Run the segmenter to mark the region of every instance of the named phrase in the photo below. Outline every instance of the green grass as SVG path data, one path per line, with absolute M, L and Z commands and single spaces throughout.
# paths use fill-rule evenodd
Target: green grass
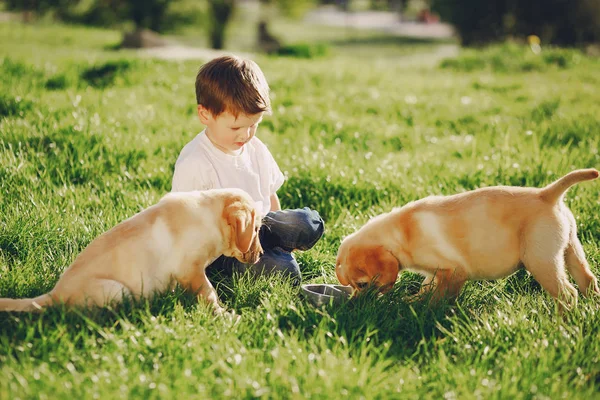
M 78 312 L 55 308 L 38 315 L 0 314 L 0 399 L 103 398 L 433 398 L 600 398 L 600 309 L 598 300 L 582 300 L 575 311 L 560 317 L 553 302 L 528 274 L 521 272 L 504 280 L 468 283 L 456 303 L 430 307 L 424 302 L 409 302 L 406 296 L 417 289 L 419 277 L 403 274 L 392 292 L 380 297 L 371 294 L 340 306 L 312 307 L 286 281 L 239 278 L 217 283 L 222 303 L 243 316 L 237 325 L 212 316 L 211 311 L 180 290 L 119 308 Z M 334 42 L 330 56 L 311 60 L 268 57 L 257 57 L 272 87 L 273 115 L 265 119 L 257 133 L 268 145 L 288 178 L 279 195 L 285 208 L 308 206 L 318 210 L 326 220 L 326 235 L 312 250 L 298 255 L 306 282 L 335 282 L 334 261 L 339 241 L 373 216 L 427 195 L 455 193 L 493 184 L 540 186 L 575 168 L 600 167 L 599 62 L 577 54 L 577 63 L 544 63 L 544 68 L 499 70 L 489 67 L 490 53 L 467 53 L 452 62 L 459 67 L 466 57 L 482 57 L 484 68 L 448 68 L 448 64 L 408 63 L 404 55 L 424 50 L 397 42 L 398 53 L 386 54 L 389 44 L 369 43 L 372 57 L 352 56 L 353 43 L 363 49 L 361 40 L 348 39 L 343 50 Z M 177 153 L 201 128 L 195 116 L 193 84 L 199 62 L 154 61 L 108 50 L 119 38 L 119 32 L 59 26 L 0 24 L 0 227 L 0 296 L 24 297 L 47 292 L 78 253 L 99 234 L 154 202 L 168 191 Z M 587 182 L 570 189 L 566 200 L 578 219 L 581 238 L 595 274 L 600 272 L 600 184 Z

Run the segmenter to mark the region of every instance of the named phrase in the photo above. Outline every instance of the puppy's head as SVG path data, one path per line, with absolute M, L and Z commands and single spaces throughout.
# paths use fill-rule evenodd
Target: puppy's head
M 225 231 L 228 236 L 228 244 L 223 254 L 229 257 L 234 257 L 244 263 L 248 263 L 252 264 L 256 263 L 263 252 L 260 242 L 258 233 L 261 225 L 261 220 L 255 208 L 254 203 L 250 197 L 244 194 L 232 193 L 230 197 L 226 198 L 223 211 L 223 217 L 226 227 Z
M 399 261 L 387 250 L 381 245 L 360 244 L 355 241 L 348 241 L 344 240 L 340 246 L 336 261 L 336 274 L 338 279 L 342 285 L 350 285 L 354 288 L 360 291 L 372 284 L 379 290 L 383 292 L 387 291 L 392 288 L 398 276 L 400 267 Z

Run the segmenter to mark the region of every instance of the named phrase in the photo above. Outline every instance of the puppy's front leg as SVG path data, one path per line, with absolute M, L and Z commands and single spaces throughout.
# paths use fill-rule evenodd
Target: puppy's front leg
M 434 288 L 434 275 L 426 275 L 424 280 L 422 281 L 418 292 L 408 295 L 406 299 L 409 301 L 415 301 L 423 298 L 431 293 Z
M 198 299 L 207 302 L 213 306 L 216 314 L 221 315 L 226 311 L 219 303 L 217 294 L 214 288 L 208 279 L 204 270 L 200 267 L 196 267 L 192 276 L 187 279 L 178 281 L 186 290 L 196 294 Z
M 190 288 L 195 293 L 197 293 L 197 298 L 209 302 L 214 308 L 214 314 L 221 316 L 234 323 L 238 323 L 242 317 L 236 314 L 235 310 L 228 311 L 219 304 L 217 294 L 214 288 L 206 276 L 205 271 L 203 270 L 197 274 L 197 278 L 191 281 L 193 282 Z
M 428 275 L 423 281 L 421 284 L 420 290 L 416 295 L 421 296 L 432 291 L 434 288 L 435 283 L 434 281 L 435 275 Z
M 212 304 L 215 310 L 215 313 L 220 315 L 226 312 L 225 308 L 221 307 L 219 303 L 218 298 L 216 291 L 206 276 L 205 272 L 203 271 L 199 275 L 198 283 L 199 287 L 192 288 L 197 295 L 198 299 L 202 298 L 210 304 Z
M 429 291 L 432 291 L 431 300 L 434 304 L 445 298 L 453 299 L 457 298 L 467 279 L 467 277 L 462 268 L 458 268 L 454 269 L 438 269 L 435 274 L 429 282 Z

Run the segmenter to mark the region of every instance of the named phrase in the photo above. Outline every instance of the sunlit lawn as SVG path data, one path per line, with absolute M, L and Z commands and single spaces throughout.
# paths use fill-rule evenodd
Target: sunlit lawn
M 403 274 L 392 292 L 381 297 L 367 296 L 339 306 L 312 307 L 285 281 L 242 278 L 217 282 L 222 302 L 243 316 L 237 326 L 212 316 L 211 311 L 179 290 L 139 304 L 127 304 L 118 309 L 77 312 L 53 308 L 39 315 L 0 314 L 0 399 L 35 398 L 420 398 L 596 398 L 600 380 L 600 301 L 583 299 L 575 311 L 560 317 L 552 301 L 526 272 L 501 281 L 468 283 L 456 304 L 434 307 L 407 299 L 419 282 L 417 275 Z M 308 206 L 318 210 L 326 221 L 326 234 L 314 249 L 298 255 L 306 282 L 336 282 L 333 263 L 340 239 L 379 213 L 430 194 L 449 194 L 495 184 L 540 186 L 575 168 L 600 167 L 599 145 L 600 63 L 575 52 L 545 51 L 538 57 L 515 45 L 474 52 L 444 64 L 406 62 L 406 55 L 435 50 L 435 45 L 383 38 L 369 42 L 369 56 L 352 56 L 352 45 L 331 44 L 330 56 L 311 60 L 256 56 L 271 85 L 274 112 L 261 125 L 258 135 L 270 148 L 288 179 L 279 193 L 285 208 Z M 172 170 L 179 151 L 201 128 L 195 116 L 194 78 L 201 61 L 171 62 L 137 58 L 134 53 L 107 50 L 119 40 L 119 32 L 60 26 L 25 26 L 0 23 L 0 296 L 29 297 L 50 290 L 61 272 L 94 237 L 157 200 L 170 189 Z M 569 190 L 566 200 L 578 219 L 581 238 L 594 272 L 600 272 L 600 183 L 587 181 Z

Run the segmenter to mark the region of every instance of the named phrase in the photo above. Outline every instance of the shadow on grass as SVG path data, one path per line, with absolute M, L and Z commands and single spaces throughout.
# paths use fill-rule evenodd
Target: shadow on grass
M 6 117 L 17 116 L 22 117 L 28 112 L 33 109 L 33 103 L 18 96 L 16 97 L 9 96 L 2 94 L 0 97 L 0 121 Z
M 441 302 L 435 305 L 430 304 L 428 295 L 411 301 L 406 297 L 418 291 L 422 277 L 415 274 L 407 274 L 406 279 L 401 280 L 391 292 L 381 295 L 373 291 L 368 291 L 341 304 L 330 304 L 319 307 L 315 307 L 304 298 L 299 287 L 293 285 L 285 279 L 277 277 L 255 277 L 245 274 L 214 281 L 220 299 L 244 318 L 248 318 L 250 333 L 256 329 L 267 329 L 274 324 L 274 329 L 286 336 L 296 337 L 303 341 L 312 341 L 316 343 L 325 336 L 326 341 L 346 343 L 349 351 L 359 353 L 364 350 L 365 343 L 377 346 L 386 346 L 388 356 L 397 359 L 412 359 L 421 355 L 425 356 L 431 340 L 444 335 L 438 327 L 448 325 L 447 317 L 455 314 L 456 306 L 452 303 Z M 264 348 L 264 334 L 248 334 L 243 336 L 252 347 Z
M 365 292 L 341 305 L 329 305 L 321 309 L 313 308 L 300 320 L 297 315 L 289 313 L 280 318 L 281 329 L 301 330 L 306 337 L 323 331 L 332 332 L 334 337 L 344 337 L 350 349 L 361 350 L 367 342 L 378 347 L 389 343 L 388 356 L 397 359 L 412 359 L 419 356 L 433 340 L 443 335 L 438 327 L 445 325 L 448 316 L 455 314 L 455 304 L 443 301 L 436 304 L 431 304 L 429 295 L 419 298 L 409 299 L 406 294 L 411 294 L 418 285 L 411 279 L 398 284 L 391 292 L 381 295 L 372 291 Z M 321 327 L 316 331 L 314 327 Z
M 147 324 L 148 316 L 168 316 L 173 314 L 176 308 L 181 307 L 187 312 L 192 310 L 197 305 L 196 296 L 186 293 L 179 286 L 173 291 L 164 293 L 149 299 L 136 300 L 129 298 L 118 304 L 101 308 L 97 307 L 82 308 L 59 305 L 46 308 L 38 313 L 28 313 L 0 312 L 0 336 L 2 340 L 11 342 L 13 349 L 21 343 L 36 340 L 38 344 L 46 342 L 45 337 L 58 335 L 64 336 L 76 346 L 83 345 L 83 340 L 91 338 L 106 338 L 110 333 L 119 332 L 124 324 L 135 325 L 140 329 Z
M 143 160 L 147 159 L 148 155 L 142 150 L 119 151 L 111 148 L 108 144 L 104 136 L 81 134 L 74 125 L 58 129 L 44 136 L 31 136 L 23 134 L 16 134 L 12 137 L 4 138 L 2 142 L 24 150 L 33 164 L 39 166 L 38 170 L 41 178 L 51 181 L 53 184 L 61 186 L 67 183 L 78 185 L 94 182 L 101 186 L 103 185 L 107 174 L 117 174 L 124 167 L 131 171 L 136 171 Z
M 407 272 L 391 291 L 383 295 L 370 290 L 341 304 L 330 304 L 319 307 L 312 306 L 302 295 L 299 288 L 280 276 L 256 277 L 249 274 L 229 276 L 216 273 L 212 280 L 222 304 L 242 316 L 242 321 L 232 334 L 242 337 L 246 346 L 264 349 L 295 338 L 301 341 L 337 346 L 342 342 L 351 355 L 363 352 L 366 344 L 385 349 L 387 358 L 426 364 L 441 339 L 449 335 L 458 319 L 469 323 L 470 305 L 479 303 L 471 301 L 431 303 L 429 295 L 411 297 L 419 289 L 422 277 Z M 82 309 L 68 309 L 63 306 L 49 308 L 39 314 L 0 313 L 0 340 L 11 345 L 5 347 L 11 356 L 19 357 L 19 346 L 35 344 L 28 354 L 35 357 L 48 358 L 56 348 L 57 342 L 66 341 L 76 348 L 86 348 L 91 340 L 101 343 L 117 340 L 119 333 L 132 327 L 142 332 L 154 329 L 153 317 L 164 316 L 170 321 L 181 311 L 197 315 L 197 298 L 178 287 L 174 291 L 165 293 L 148 300 L 133 301 L 129 300 L 115 307 Z M 208 323 L 213 316 L 208 312 L 200 311 L 200 318 Z
M 116 60 L 118 61 L 113 61 L 100 65 L 88 68 L 81 74 L 81 78 L 90 85 L 99 88 L 104 88 L 113 85 L 117 78 L 123 79 L 125 72 L 132 66 L 132 62 L 125 60 Z

